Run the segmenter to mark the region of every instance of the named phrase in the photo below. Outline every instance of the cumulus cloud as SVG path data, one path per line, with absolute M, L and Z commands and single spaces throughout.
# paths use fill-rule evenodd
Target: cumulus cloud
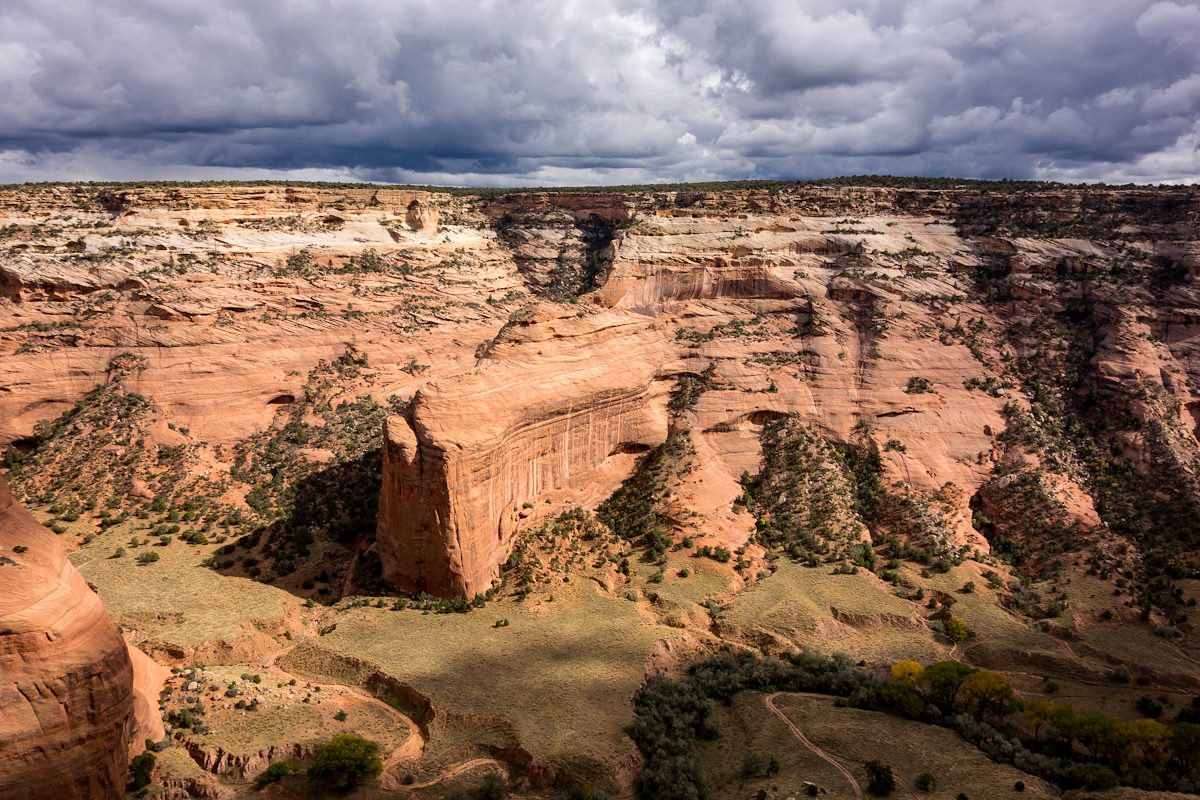
M 284 177 L 490 185 L 619 183 L 864 173 L 1181 181 L 1200 179 L 1200 5 L 1146 0 L 794 0 L 402 0 L 258 0 L 251 4 L 228 0 L 113 0 L 109 2 L 8 0 L 0 15 L 0 180 L 232 177 Z

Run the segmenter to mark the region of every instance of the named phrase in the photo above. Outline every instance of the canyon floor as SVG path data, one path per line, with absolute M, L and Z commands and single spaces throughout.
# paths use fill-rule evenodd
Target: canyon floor
M 505 775 L 517 796 L 552 797 L 591 786 L 628 796 L 643 759 L 627 734 L 633 695 L 649 674 L 680 675 L 692 661 L 719 650 L 845 652 L 868 667 L 956 658 L 1009 676 L 1022 698 L 1044 697 L 1130 721 L 1148 696 L 1171 718 L 1200 694 L 1200 649 L 1191 618 L 1200 590 L 1195 514 L 1200 510 L 1200 202 L 1192 190 L 795 185 L 755 188 L 479 193 L 355 187 L 142 185 L 0 188 L 0 437 L 14 494 L 59 538 L 126 638 L 166 669 L 160 705 L 167 727 L 150 792 L 159 797 L 259 797 L 252 782 L 274 760 L 303 765 L 318 744 L 343 731 L 377 740 L 386 769 L 352 797 L 440 797 L 473 790 L 488 771 Z M 890 761 L 907 787 L 921 771 L 939 774 L 938 796 L 1001 797 L 1022 773 L 992 761 L 950 731 L 806 696 L 743 694 L 718 713 L 722 738 L 701 747 L 711 797 L 801 796 L 807 780 L 842 798 L 855 784 L 798 740 L 780 713 L 866 785 L 865 762 Z M 458 598 L 395 590 L 384 575 L 435 528 L 405 529 L 415 511 L 458 524 L 459 545 L 479 563 L 435 576 L 471 588 Z M 384 454 L 401 435 L 457 465 L 433 493 L 394 499 L 414 485 Z M 779 759 L 778 775 L 747 780 L 739 772 L 749 750 Z M 322 796 L 298 773 L 261 792 L 267 796 Z M 1061 796 L 1060 788 L 1025 775 L 1029 796 Z

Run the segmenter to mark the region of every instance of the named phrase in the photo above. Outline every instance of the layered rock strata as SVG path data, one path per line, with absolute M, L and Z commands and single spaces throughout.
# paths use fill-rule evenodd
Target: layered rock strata
M 127 648 L 98 598 L 68 560 L 56 538 L 13 500 L 5 481 L 0 479 L 0 738 L 0 798 L 63 800 L 122 797 L 126 780 L 129 739 L 134 730 L 134 674 Z
M 613 456 L 654 446 L 666 437 L 665 389 L 655 383 L 666 352 L 654 321 L 638 316 L 603 312 L 579 314 L 575 309 L 544 305 L 511 322 L 492 344 L 491 353 L 470 374 L 430 384 L 416 395 L 411 421 L 395 415 L 387 423 L 378 540 L 386 578 L 404 590 L 470 598 L 491 588 L 511 547 L 511 534 L 533 500 L 549 490 L 584 483 Z
M 984 282 L 1002 279 L 1010 303 L 1042 305 L 1066 315 L 1064 282 L 1119 269 L 1121 257 L 1191 269 L 1195 259 L 1187 225 L 1197 216 L 1194 200 L 1143 193 L 1091 194 L 1071 190 L 1032 194 L 1010 207 L 987 193 L 856 189 L 625 196 L 530 195 L 493 202 L 488 208 L 515 260 L 537 264 L 537 282 L 551 288 L 575 227 L 587 220 L 606 220 L 614 237 L 597 259 L 602 268 L 578 304 L 511 324 L 472 373 L 429 386 L 418 395 L 412 424 L 396 418 L 389 422 L 378 538 L 387 577 L 402 588 L 449 596 L 486 590 L 496 575 L 526 502 L 538 507 L 550 489 L 579 490 L 628 435 L 608 428 L 610 419 L 629 419 L 647 375 L 610 356 L 627 348 L 614 343 L 630 325 L 597 331 L 571 314 L 580 305 L 609 309 L 589 319 L 642 320 L 641 342 L 655 337 L 659 379 L 713 370 L 685 415 L 700 449 L 722 454 L 694 494 L 703 508 L 725 509 L 738 493 L 736 477 L 757 470 L 757 433 L 763 421 L 790 413 L 802 415 L 828 439 L 846 441 L 864 424 L 882 449 L 883 474 L 940 503 L 946 512 L 934 535 L 939 549 L 987 551 L 988 543 L 972 524 L 968 501 L 991 477 L 996 440 L 1020 376 L 1004 365 L 1012 358 L 1008 311 Z M 1098 337 L 1098 368 L 1129 374 L 1157 361 L 1148 338 L 1132 357 Z M 1135 249 L 1091 241 L 1100 231 L 1090 219 L 1120 221 L 1124 237 L 1147 240 Z M 558 358 L 569 349 L 572 363 L 587 364 L 587 386 L 574 387 L 574 366 L 559 374 Z M 1054 239 L 1000 235 L 1042 227 L 1058 232 Z M 751 534 L 729 519 L 729 539 L 740 544 Z M 1177 309 L 1175 331 L 1190 323 Z M 575 430 L 584 419 L 597 431 Z M 543 439 L 546 430 L 572 431 Z

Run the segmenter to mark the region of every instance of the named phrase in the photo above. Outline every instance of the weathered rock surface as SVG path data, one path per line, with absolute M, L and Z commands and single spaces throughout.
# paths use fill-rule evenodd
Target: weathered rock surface
M 316 744 L 283 744 L 267 747 L 249 754 L 238 754 L 230 753 L 217 746 L 206 747 L 194 742 L 186 742 L 184 746 L 188 753 L 201 769 L 214 775 L 230 776 L 242 780 L 251 780 L 266 770 L 274 762 L 300 760 L 311 757 L 317 748 Z
M 584 220 L 608 220 L 613 232 L 587 302 L 611 310 L 573 322 L 568 311 L 547 318 L 544 311 L 509 325 L 473 372 L 423 388 L 410 423 L 395 417 L 389 423 L 378 539 L 387 577 L 402 588 L 447 596 L 485 591 L 495 577 L 526 503 L 536 507 L 551 489 L 582 489 L 622 442 L 600 423 L 596 437 L 541 435 L 595 414 L 611 420 L 614 395 L 632 398 L 646 384 L 648 369 L 629 366 L 650 352 L 660 381 L 711 370 L 703 391 L 685 415 L 700 450 L 707 483 L 683 486 L 690 506 L 713 518 L 713 529 L 731 545 L 743 544 L 752 531 L 722 511 L 739 493 L 736 476 L 757 469 L 757 433 L 764 420 L 799 413 L 833 440 L 847 441 L 856 425 L 869 424 L 888 478 L 940 499 L 944 508 L 939 547 L 987 552 L 988 542 L 972 524 L 968 501 L 989 478 L 1016 376 L 1009 365 L 1016 354 L 1005 332 L 1012 314 L 1033 314 L 1040 305 L 1067 313 L 1059 281 L 1111 270 L 1121 249 L 1090 240 L 1084 213 L 1123 220 L 1127 232 L 1144 231 L 1149 242 L 1135 256 L 1191 269 L 1195 246 L 1181 237 L 1197 209 L 1186 201 L 1168 209 L 1154 196 L 1135 192 L 1116 200 L 1068 192 L 1031 196 L 1019 213 L 967 193 L 849 190 L 628 198 L 528 195 L 488 207 L 514 257 L 544 291 L 562 291 L 560 263 Z M 1186 402 L 1188 314 L 1143 302 L 1138 311 L 1104 312 L 1104 290 L 1096 289 L 1093 304 L 1102 327 L 1095 361 L 1099 385 L 1117 393 L 1150 378 Z M 1017 309 L 988 305 L 963 275 L 1003 275 Z M 1035 225 L 1054 225 L 1079 238 L 962 236 L 972 225 L 984 231 Z M 1152 342 L 1152 327 L 1172 324 L 1181 342 L 1172 354 Z M 616 313 L 645 324 L 595 330 L 587 321 Z M 566 350 L 589 367 L 586 387 L 572 385 L 576 368 L 559 362 Z M 1158 378 L 1155 364 L 1171 362 Z M 832 213 L 857 215 L 833 221 Z
M 125 645 L 98 598 L 71 564 L 58 540 L 13 500 L 6 482 L 0 478 L 0 709 L 0 798 L 102 798 L 123 796 L 128 766 L 130 737 L 135 732 L 133 667 Z
M 433 382 L 416 395 L 412 423 L 397 415 L 388 419 L 378 541 L 386 578 L 404 590 L 470 598 L 489 589 L 509 551 L 523 508 L 548 491 L 594 480 L 609 458 L 655 446 L 666 437 L 665 388 L 656 384 L 665 353 L 660 326 L 641 316 L 606 313 L 585 313 L 546 304 L 521 315 L 501 331 L 477 369 L 466 376 Z
M 133 706 L 134 726 L 130 738 L 130 758 L 144 751 L 146 741 L 159 742 L 165 738 L 166 733 L 159 707 L 159 694 L 170 672 L 136 647 L 127 644 L 127 648 L 133 671 Z

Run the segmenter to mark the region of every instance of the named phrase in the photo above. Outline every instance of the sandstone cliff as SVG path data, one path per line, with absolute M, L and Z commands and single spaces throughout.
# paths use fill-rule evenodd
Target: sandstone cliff
M 134 730 L 134 676 L 127 649 L 98 598 L 71 564 L 58 540 L 13 500 L 6 482 L 0 478 L 0 709 L 0 797 L 26 799 L 101 798 L 123 796 L 127 772 L 129 740 Z
M 1091 348 L 1095 386 L 1153 427 L 1154 435 L 1126 434 L 1149 471 L 1152 459 L 1192 475 L 1196 447 L 1177 431 L 1194 427 L 1188 385 L 1189 295 L 1127 285 L 1157 280 L 1155 270 L 1188 271 L 1196 258 L 1188 227 L 1198 216 L 1192 199 L 1144 193 L 1044 192 L 1008 202 L 971 192 L 853 189 L 614 196 L 529 194 L 486 204 L 514 258 L 542 293 L 558 300 L 565 285 L 580 295 L 577 305 L 514 317 L 472 372 L 428 385 L 417 397 L 411 421 L 389 420 L 378 540 L 386 577 L 403 589 L 470 596 L 489 588 L 509 550 L 511 533 L 556 489 L 587 495 L 588 472 L 602 467 L 625 442 L 607 426 L 634 410 L 651 374 L 672 387 L 684 380 L 696 396 L 675 412 L 701 452 L 705 479 L 679 488 L 731 545 L 744 544 L 752 532 L 724 510 L 738 495 L 737 475 L 758 470 L 758 435 L 765 420 L 798 413 L 832 441 L 848 442 L 859 426 L 868 426 L 886 478 L 910 504 L 939 509 L 918 526 L 929 552 L 987 552 L 990 542 L 972 522 L 970 503 L 987 485 L 999 454 L 997 437 L 1027 400 L 1013 389 L 1038 377 L 1038 348 Z M 561 262 L 585 221 L 604 221 L 610 238 L 585 271 L 564 284 Z M 1086 238 L 1106 235 L 1096 220 L 1120 221 L 1122 241 L 1112 244 Z M 1045 313 L 1059 314 L 1040 343 L 1026 326 Z M 1180 346 L 1155 345 L 1161 325 L 1171 325 Z M 592 420 L 594 439 L 567 433 L 582 419 Z M 912 528 L 895 521 L 870 525 L 876 534 Z M 1136 311 L 1119 308 L 1122 297 L 1136 297 Z M 1134 396 L 1147 391 L 1163 395 L 1150 404 Z M 587 363 L 587 385 L 577 384 L 580 363 Z M 1037 465 L 1011 451 L 1009 464 Z M 596 326 L 619 313 L 622 326 Z
M 655 384 L 665 352 L 657 326 L 643 317 L 605 313 L 588 313 L 546 305 L 521 314 L 501 332 L 476 370 L 465 376 L 432 383 L 416 395 L 411 424 L 400 415 L 388 418 L 378 540 L 386 579 L 408 591 L 472 598 L 490 589 L 511 546 L 511 536 L 533 500 L 561 487 L 581 488 L 613 456 L 647 449 L 666 438 L 665 392 Z

